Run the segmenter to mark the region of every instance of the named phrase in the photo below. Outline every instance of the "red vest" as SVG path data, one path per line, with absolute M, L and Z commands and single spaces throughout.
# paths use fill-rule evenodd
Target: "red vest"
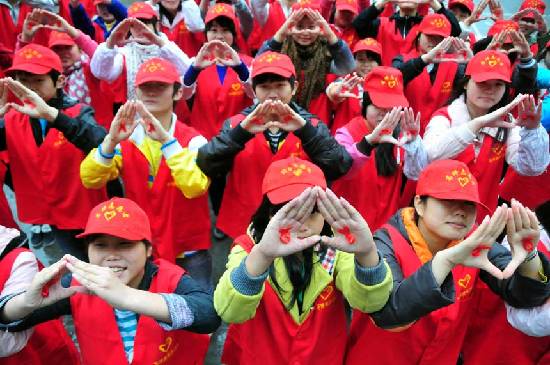
M 172 41 L 181 48 L 184 53 L 190 57 L 192 57 L 196 55 L 204 42 L 205 42 L 205 36 L 203 32 L 190 32 L 186 25 L 183 20 L 171 29 L 161 24 L 161 31 L 166 34 L 169 40 Z
M 375 157 L 377 150 L 375 149 L 363 167 L 350 179 L 341 178 L 334 182 L 332 189 L 338 196 L 342 196 L 352 204 L 361 214 L 367 222 L 372 231 L 374 231 L 384 224 L 398 210 L 398 206 L 403 177 L 403 165 L 404 153 L 402 149 L 399 149 L 400 159 L 400 163 L 395 173 L 391 176 L 380 176 L 377 171 Z M 345 126 L 351 134 L 355 143 L 359 142 L 366 134 L 371 133 L 365 121 L 362 117 L 357 117 Z
M 153 237 L 154 256 L 174 262 L 176 256 L 185 251 L 189 251 L 209 248 L 211 244 L 210 239 L 210 224 L 207 198 L 207 194 L 193 199 L 187 199 L 175 184 L 170 170 L 163 157 L 151 189 L 148 185 L 149 169 L 149 163 L 140 150 L 130 141 L 122 141 L 121 146 L 121 152 L 123 160 L 123 168 L 122 175 L 126 196 L 136 202 L 147 214 L 150 219 Z M 178 121 L 175 128 L 174 136 L 185 149 L 188 145 L 189 141 L 199 135 L 195 130 Z
M 435 311 L 419 319 L 406 329 L 396 332 L 382 329 L 376 326 L 370 316 L 354 311 L 345 364 L 350 365 L 361 364 L 396 365 L 411 365 L 415 364 L 428 365 L 456 365 L 459 354 L 471 313 L 472 292 L 479 270 L 465 267 L 458 265 L 452 271 L 456 293 L 455 303 Z M 417 271 L 422 265 L 413 248 L 396 228 L 387 224 L 382 227 L 387 229 L 394 246 L 394 251 L 405 278 Z
M 474 310 L 474 314 L 466 335 L 467 341 L 464 341 L 462 351 L 465 365 L 489 364 L 496 365 L 550 365 L 550 336 L 542 337 L 531 337 L 514 328 L 508 323 L 506 309 L 502 299 L 492 292 L 486 284 L 480 281 L 477 284 L 475 297 L 477 302 Z M 537 249 L 550 257 L 550 253 L 543 244 L 539 242 Z
M 0 225 L 10 228 L 16 228 L 18 227 L 16 223 L 13 219 L 12 213 L 5 196 L 5 194 L 0 194 Z M 4 183 L 5 174 L 7 170 L 7 155 L 6 151 L 0 151 L 0 185 L 1 187 Z
M 31 336 L 26 345 L 21 351 L 6 358 L 2 358 L 0 361 L 3 365 L 31 365 L 62 364 L 75 365 L 80 363 L 79 356 L 75 347 L 59 319 L 56 319 L 36 325 Z M 21 253 L 30 251 L 23 248 L 19 248 L 11 251 L 0 261 L 0 291 L 2 291 L 6 282 L 9 278 L 15 261 Z
M 71 305 L 75 328 L 84 364 L 89 365 L 102 364 L 117 365 L 128 364 L 125 354 L 121 336 L 117 326 L 113 308 L 105 301 L 97 296 L 82 294 L 77 294 L 71 297 Z M 155 319 L 141 314 L 138 318 L 137 330 L 134 345 L 134 352 L 132 364 L 171 364 L 194 365 L 202 364 L 209 344 L 209 335 L 198 334 L 183 330 L 165 331 Z M 148 291 L 154 293 L 173 293 L 185 271 L 178 267 L 163 260 L 157 260 L 158 272 L 153 278 Z
M 8 7 L 4 5 L 0 4 L 0 44 L 1 44 L 15 52 L 15 48 L 17 37 L 22 31 L 23 24 L 27 14 L 32 11 L 32 7 L 24 3 L 20 3 L 19 15 L 16 23 L 14 23 Z M 45 29 L 39 29 L 33 38 L 33 43 L 37 43 L 43 45 L 47 45 L 49 31 Z
M 273 37 L 278 30 L 284 23 L 286 21 L 286 17 L 280 4 L 279 0 L 269 0 L 269 11 L 266 22 L 262 27 L 257 21 L 254 21 L 254 25 L 253 30 L 248 39 L 248 44 L 250 49 L 253 53 L 257 52 L 263 43 L 267 40 Z
M 311 99 L 310 103 L 306 108 L 309 112 L 317 117 L 327 125 L 331 125 L 332 119 L 332 115 L 333 105 L 323 89 L 323 91 L 319 95 Z M 335 74 L 326 73 L 324 89 L 337 78 Z M 303 85 L 308 80 L 304 80 L 303 71 L 298 78 L 299 85 Z M 298 94 L 300 90 L 300 86 L 297 91 Z
M 483 143 L 477 157 L 475 155 L 475 150 L 472 143 L 463 151 L 453 158 L 465 163 L 468 167 L 470 171 L 477 179 L 480 199 L 489 209 L 491 214 L 496 209 L 498 202 L 498 185 L 500 181 L 505 161 L 506 149 L 506 142 L 498 142 L 492 137 L 488 135 L 484 135 Z M 443 116 L 449 120 L 452 128 L 452 121 L 448 113 L 447 107 L 435 111 L 434 116 L 438 115 Z M 480 223 L 488 212 L 484 209 L 478 206 L 477 222 Z
M 38 147 L 34 139 L 29 117 L 16 111 L 11 111 L 5 115 L 7 148 L 16 198 L 18 214 L 21 221 L 31 224 L 51 224 L 61 229 L 84 229 L 89 213 L 94 206 L 107 199 L 105 189 L 89 190 L 84 187 L 80 180 L 80 164 L 86 155 L 66 139 L 62 132 L 54 128 L 50 128 L 42 144 Z M 77 117 L 80 111 L 81 103 L 62 111 L 70 117 Z
M 231 324 L 229 327 L 222 357 L 222 363 L 229 365 L 249 365 L 261 363 L 263 365 L 295 364 L 342 364 L 347 336 L 346 321 L 343 297 L 332 281 L 318 296 L 309 315 L 302 324 L 297 324 L 289 314 L 286 308 L 268 281 L 265 285 L 265 291 L 253 318 L 241 324 Z M 250 252 L 254 244 L 249 236 L 244 235 L 237 238 L 236 243 Z
M 394 21 L 387 17 L 380 17 L 380 23 L 376 40 L 383 45 L 382 66 L 391 66 L 393 58 L 399 55 L 407 52 L 411 43 L 410 41 L 411 35 L 416 34 L 417 25 L 413 26 L 405 39 L 396 28 Z
M 196 85 L 196 90 L 193 101 L 192 112 L 190 118 L 190 125 L 209 140 L 218 135 L 222 127 L 224 121 L 254 103 L 246 94 L 237 74 L 231 67 L 227 67 L 226 73 L 223 84 L 220 83 L 216 65 L 211 65 L 200 72 Z M 241 59 L 248 65 L 250 64 L 250 57 L 240 54 Z
M 114 118 L 113 111 L 114 96 L 107 82 L 97 79 L 92 73 L 89 65 L 85 65 L 83 70 L 88 88 L 91 101 L 91 106 L 95 112 L 95 118 L 98 124 L 109 130 L 111 123 Z
M 269 165 L 274 161 L 294 156 L 303 159 L 309 159 L 303 150 L 300 139 L 292 133 L 288 134 L 286 138 L 280 145 L 277 153 L 273 154 L 268 143 L 263 134 L 259 133 L 251 140 L 247 142 L 245 148 L 237 154 L 234 160 L 232 169 L 227 178 L 227 183 L 224 193 L 217 221 L 217 227 L 231 237 L 237 237 L 245 232 L 255 211 L 260 205 L 262 198 L 261 188 L 264 175 Z M 235 127 L 246 117 L 241 114 L 232 117 L 231 127 Z M 317 125 L 317 120 L 312 120 L 313 125 Z
M 514 169 L 508 169 L 507 173 L 500 186 L 500 196 L 507 201 L 511 201 L 512 197 L 516 199 L 526 206 L 533 210 L 546 201 L 550 200 L 550 167 L 548 167 L 542 175 L 536 176 L 525 176 L 519 175 Z
M 337 104 L 335 108 L 333 120 L 330 128 L 332 135 L 335 135 L 336 131 L 340 128 L 344 126 L 348 123 L 353 119 L 357 117 L 361 117 L 362 102 L 360 99 L 350 98 L 345 98 L 341 103 Z M 358 95 L 358 89 L 356 86 L 351 92 Z
M 423 136 L 427 125 L 429 122 L 433 113 L 440 108 L 444 106 L 450 97 L 453 86 L 455 76 L 458 68 L 458 64 L 454 62 L 444 62 L 438 64 L 437 71 L 433 85 L 430 79 L 430 75 L 425 67 L 420 75 L 411 80 L 405 87 L 405 95 L 414 111 L 421 113 L 421 121 L 420 136 Z M 420 56 L 419 52 L 415 50 L 404 56 L 404 62 Z
M 339 28 L 337 34 L 339 38 L 341 38 L 348 46 L 352 51 L 355 45 L 360 39 L 354 27 L 352 25 L 348 28 L 340 31 Z

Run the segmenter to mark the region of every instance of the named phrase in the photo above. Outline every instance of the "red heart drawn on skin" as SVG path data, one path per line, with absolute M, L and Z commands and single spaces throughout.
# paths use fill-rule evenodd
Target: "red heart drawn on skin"
M 476 257 L 480 256 L 482 251 L 485 250 L 489 250 L 491 247 L 487 245 L 481 244 L 473 250 L 472 249 L 471 256 Z
M 41 295 L 43 298 L 47 298 L 49 295 L 49 290 L 52 285 L 53 285 L 60 279 L 61 275 L 57 274 L 59 275 L 57 275 L 44 285 L 41 291 Z
M 279 231 L 279 238 L 282 243 L 286 244 L 290 242 L 291 237 L 290 232 L 290 228 L 280 228 Z
M 263 118 L 257 117 L 256 117 L 252 119 L 251 122 L 253 124 L 259 125 L 263 125 L 264 123 Z
M 356 238 L 351 232 L 349 227 L 347 226 L 346 226 L 341 229 L 337 231 L 337 232 L 341 234 L 345 237 L 349 244 L 354 244 L 356 240 Z
M 294 119 L 292 115 L 289 114 L 283 117 L 283 122 L 287 123 L 288 122 L 292 121 Z
M 534 245 L 531 238 L 529 237 L 522 239 L 522 245 L 525 250 L 529 252 L 533 251 L 534 247 Z
M 380 135 L 390 135 L 392 134 L 392 130 L 390 129 L 382 129 L 380 133 Z
M 123 121 L 119 127 L 119 132 L 127 132 L 126 125 Z
M 33 109 L 37 108 L 36 107 L 36 106 L 30 99 L 26 98 L 27 99 L 23 99 L 22 102 L 27 105 Z
M 147 131 L 150 132 L 154 132 L 156 130 L 152 122 L 150 121 L 148 121 L 147 127 Z

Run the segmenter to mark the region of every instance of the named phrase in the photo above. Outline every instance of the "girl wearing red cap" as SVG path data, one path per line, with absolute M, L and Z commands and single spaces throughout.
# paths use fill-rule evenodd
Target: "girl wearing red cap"
M 417 184 L 414 206 L 400 210 L 374 236 L 377 246 L 392 270 L 394 284 L 390 299 L 380 311 L 366 315 L 358 313 L 353 317 L 345 364 L 391 364 L 456 365 L 468 324 L 475 319 L 471 317 L 478 278 L 485 283 L 496 293 L 510 304 L 521 307 L 534 307 L 544 302 L 550 294 L 550 284 L 547 279 L 550 268 L 549 259 L 532 248 L 539 238 L 538 221 L 534 213 L 515 201 L 509 209 L 506 205 L 498 207 L 492 217 L 486 216 L 480 225 L 472 231 L 476 217 L 476 204 L 481 204 L 476 180 L 464 163 L 454 160 L 442 160 L 431 163 L 422 173 Z M 512 248 L 512 254 L 495 242 L 505 227 L 508 239 Z
M 426 130 L 424 141 L 430 160 L 453 158 L 465 162 L 479 182 L 479 192 L 482 201 L 492 213 L 496 207 L 498 198 L 498 184 L 501 179 L 505 162 L 521 175 L 539 175 L 544 172 L 550 161 L 548 135 L 540 124 L 541 114 L 541 105 L 534 100 L 532 96 L 520 95 L 510 102 L 508 97 L 511 71 L 509 61 L 504 53 L 493 51 L 481 51 L 467 65 L 465 78 L 455 86 L 455 91 L 451 103 L 434 114 Z M 509 114 L 516 106 L 520 109 L 517 121 L 503 121 Z
M 273 162 L 267 170 L 262 186 L 263 199 L 252 219 L 247 234 L 236 239 L 230 254 L 227 269 L 214 292 L 214 305 L 221 318 L 230 324 L 222 358 L 224 364 L 255 364 L 261 357 L 264 364 L 321 364 L 342 364 L 347 336 L 344 297 L 352 307 L 364 312 L 376 311 L 385 304 L 391 285 L 391 276 L 385 263 L 378 255 L 368 226 L 359 213 L 345 199 L 336 197 L 326 186 L 326 181 L 321 170 L 309 161 L 291 158 Z
M 206 143 L 206 139 L 195 130 L 179 121 L 174 113 L 174 104 L 182 97 L 181 80 L 176 67 L 164 59 L 152 58 L 140 66 L 136 78 L 136 101 L 128 101 L 119 110 L 104 141 L 85 158 L 80 169 L 80 177 L 86 188 L 97 189 L 120 176 L 124 184 L 126 196 L 138 202 L 151 218 L 155 244 L 154 256 L 182 265 L 205 286 L 210 287 L 211 258 L 207 250 L 210 246 L 210 224 L 206 192 L 210 182 L 195 163 L 197 149 Z
M 380 17 L 385 7 L 392 0 L 382 0 L 373 4 L 368 8 L 364 10 L 354 19 L 353 24 L 360 38 L 370 37 L 378 40 L 384 47 L 384 53 L 382 61 L 382 65 L 387 66 L 391 66 L 393 58 L 408 51 L 407 47 L 411 44 L 412 38 L 417 35 L 416 29 L 424 16 L 419 15 L 419 3 L 416 1 L 399 1 L 399 11 L 390 17 Z M 437 0 L 430 0 L 428 5 L 432 8 L 435 13 L 442 15 L 450 22 L 452 29 L 451 33 L 454 37 L 460 35 L 460 26 L 452 13 L 444 7 L 444 4 Z
M 383 224 L 397 211 L 402 197 L 408 194 L 405 189 L 407 179 L 417 180 L 418 176 L 427 163 L 427 156 L 418 133 L 420 120 L 419 115 L 415 116 L 403 94 L 403 84 L 400 72 L 395 69 L 381 66 L 374 68 L 365 78 L 361 116 L 352 119 L 344 126 L 336 131 L 336 140 L 345 147 L 354 160 L 352 168 L 348 174 L 335 182 L 333 188 L 336 193 L 342 196 L 355 206 L 373 230 L 377 229 Z M 392 80 L 395 84 L 390 84 L 384 80 Z
M 7 150 L 14 191 L 16 198 L 18 217 L 22 222 L 34 225 L 30 244 L 37 249 L 43 244 L 56 242 L 45 250 L 51 263 L 63 256 L 55 246 L 80 257 L 84 254 L 73 238 L 84 227 L 88 210 L 107 196 L 105 190 L 89 191 L 83 187 L 77 176 L 80 163 L 88 152 L 105 137 L 106 131 L 95 123 L 92 109 L 65 95 L 62 88 L 65 78 L 60 57 L 48 48 L 30 43 L 16 52 L 12 66 L 7 72 L 16 79 L 6 78 L 0 80 L 0 133 L 0 151 Z M 18 102 L 8 102 L 8 92 L 12 92 Z
M 9 365 L 30 364 L 34 365 L 45 364 L 49 361 L 55 363 L 80 364 L 79 356 L 73 343 L 64 328 L 61 320 L 56 319 L 16 333 L 12 333 L 5 331 L 0 332 L 0 357 L 2 364 Z M 26 289 L 29 285 L 41 266 L 35 256 L 25 247 L 26 239 L 25 235 L 20 235 L 18 230 L 6 228 L 0 225 L 0 298 L 4 298 Z
M 329 85 L 326 90 L 327 96 L 335 107 L 333 120 L 331 126 L 331 132 L 335 133 L 337 129 L 341 127 L 357 116 L 361 114 L 361 100 L 363 92 L 363 87 L 362 83 L 369 72 L 375 67 L 381 65 L 382 49 L 382 45 L 372 38 L 366 38 L 357 42 L 353 50 L 356 66 L 353 74 L 349 74 L 342 78 L 336 80 Z
M 328 23 L 314 7 L 296 6 L 290 16 L 277 32 L 273 38 L 264 43 L 258 54 L 269 50 L 286 54 L 290 57 L 296 69 L 298 86 L 294 99 L 299 105 L 316 115 L 322 120 L 330 124 L 332 107 L 325 93 L 326 86 L 335 79 L 334 74 L 344 75 L 350 73 L 354 67 L 353 56 L 347 44 L 338 38 Z
M 69 255 L 35 275 L 28 289 L 0 298 L 0 317 L 4 328 L 10 331 L 20 331 L 63 315 L 72 315 L 82 359 L 85 364 L 151 364 L 156 363 L 202 365 L 210 337 L 204 334 L 214 331 L 220 323 L 213 306 L 211 293 L 204 289 L 182 269 L 163 260 L 151 260 L 152 246 L 150 225 L 146 213 L 130 199 L 114 198 L 96 206 L 90 213 L 84 233 L 79 236 L 85 241 L 89 262 L 81 261 Z M 67 277 L 60 278 L 68 271 L 72 274 L 71 286 L 67 285 Z

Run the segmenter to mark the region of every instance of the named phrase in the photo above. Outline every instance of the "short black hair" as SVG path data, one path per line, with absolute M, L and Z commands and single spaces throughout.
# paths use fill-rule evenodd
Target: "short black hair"
M 61 73 L 56 70 L 52 69 L 46 74 L 53 80 L 54 85 L 56 84 L 61 74 Z M 14 72 L 16 76 L 18 74 L 31 75 L 37 75 L 35 74 L 30 72 L 17 70 Z
M 219 16 L 205 24 L 205 32 L 207 32 L 216 24 L 223 28 L 227 29 L 232 33 L 233 37 L 233 44 L 229 46 L 233 46 L 236 42 L 237 34 L 234 22 L 228 17 L 224 16 Z
M 288 81 L 293 89 L 295 84 L 296 79 L 294 75 L 288 78 L 283 77 L 283 76 L 272 73 L 264 73 L 257 76 L 252 79 L 252 87 L 254 91 L 256 87 L 256 86 L 260 84 L 272 82 Z
M 366 52 L 368 58 L 373 59 L 380 65 L 382 64 L 382 60 L 380 54 L 377 53 L 372 51 L 366 50 L 363 51 Z M 354 53 L 354 59 L 356 55 L 356 54 L 360 52 L 362 52 L 361 51 Z

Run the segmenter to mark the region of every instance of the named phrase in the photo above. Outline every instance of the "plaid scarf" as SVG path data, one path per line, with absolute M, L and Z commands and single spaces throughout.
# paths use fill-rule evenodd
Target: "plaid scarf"
M 73 65 L 64 70 L 64 74 L 66 77 L 66 82 L 64 90 L 67 95 L 78 100 L 80 102 L 87 105 L 91 105 L 91 99 L 89 89 L 86 80 L 84 72 L 83 66 L 89 64 L 89 58 L 86 54 L 82 54 L 80 60 L 76 61 Z

